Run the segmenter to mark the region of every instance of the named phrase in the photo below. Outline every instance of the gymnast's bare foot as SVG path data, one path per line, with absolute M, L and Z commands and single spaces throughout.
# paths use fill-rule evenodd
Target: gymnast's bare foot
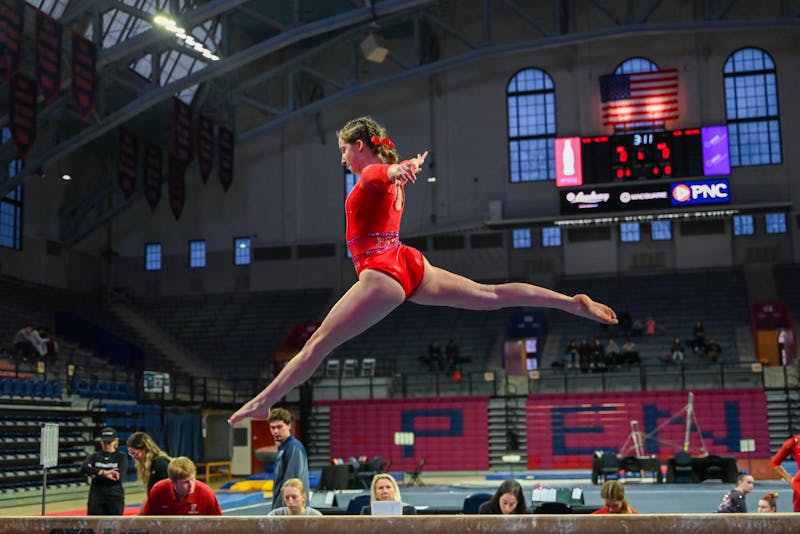
M 573 297 L 573 301 L 579 305 L 577 310 L 572 312 L 577 315 L 584 317 L 606 324 L 617 324 L 618 322 L 615 312 L 609 307 L 603 304 L 593 301 L 588 295 L 582 294 L 578 294 Z
M 251 418 L 261 420 L 266 420 L 270 411 L 270 407 L 262 404 L 257 396 L 246 403 L 230 417 L 228 421 L 229 425 L 232 425 L 244 419 Z

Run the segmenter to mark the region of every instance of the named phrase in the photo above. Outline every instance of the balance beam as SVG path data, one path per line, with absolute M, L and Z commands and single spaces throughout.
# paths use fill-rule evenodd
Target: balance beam
M 62 534 L 182 533 L 189 534 L 254 532 L 300 534 L 356 534 L 378 532 L 412 532 L 418 534 L 458 532 L 480 534 L 511 532 L 568 532 L 578 534 L 633 532 L 644 534 L 687 532 L 695 534 L 742 533 L 755 534 L 772 534 L 798 532 L 800 516 L 791 513 L 751 514 L 666 514 L 616 515 L 517 515 L 509 516 L 487 515 L 429 515 L 386 517 L 360 516 L 288 517 L 244 516 L 186 517 L 114 517 L 106 516 L 84 517 L 0 517 L 0 534 L 35 533 Z

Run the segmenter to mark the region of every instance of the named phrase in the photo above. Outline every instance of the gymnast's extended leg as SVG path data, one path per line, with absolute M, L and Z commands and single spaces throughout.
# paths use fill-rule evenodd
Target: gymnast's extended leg
M 538 307 L 553 308 L 603 323 L 613 324 L 617 322 L 616 315 L 610 307 L 594 301 L 586 295 L 580 294 L 571 297 L 548 289 L 526 283 L 482 284 L 432 265 L 425 260 L 425 269 L 422 283 L 409 300 L 418 304 L 447 306 L 473 310 L 492 310 L 507 307 Z
M 309 379 L 326 356 L 339 345 L 363 332 L 381 320 L 405 300 L 405 294 L 400 284 L 389 276 L 378 271 L 366 270 L 361 273 L 360 278 L 340 299 L 332 308 L 320 326 L 312 335 L 297 355 L 291 359 L 274 380 L 262 391 L 231 416 L 228 422 L 232 424 L 247 417 L 266 418 L 272 405 L 294 388 Z

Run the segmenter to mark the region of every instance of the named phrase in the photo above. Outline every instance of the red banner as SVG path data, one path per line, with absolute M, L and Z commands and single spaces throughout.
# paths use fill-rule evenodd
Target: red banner
M 20 63 L 23 31 L 24 27 L 24 10 L 25 2 L 21 0 L 0 0 L 0 73 L 8 80 L 18 72 Z
M 9 93 L 9 122 L 12 138 L 15 144 L 18 158 L 24 160 L 36 138 L 37 96 L 37 87 L 35 81 L 21 74 L 17 74 L 11 79 Z
M 120 187 L 126 200 L 130 198 L 136 190 L 136 186 L 138 171 L 138 139 L 131 133 L 125 129 L 119 128 L 118 178 Z
M 146 141 L 144 155 L 144 182 L 145 196 L 150 206 L 154 210 L 159 202 L 161 197 L 162 167 L 163 167 L 163 152 L 161 148 Z
M 209 177 L 212 169 L 214 152 L 214 132 L 215 124 L 210 118 L 202 114 L 198 116 L 197 141 L 198 160 L 201 177 L 204 183 L 207 183 Z
M 194 157 L 193 145 L 193 119 L 191 107 L 176 97 L 173 97 L 173 120 L 172 143 L 172 154 L 178 159 L 184 162 L 185 166 L 192 161 Z
M 219 151 L 218 155 L 219 159 L 218 164 L 218 175 L 225 191 L 231 186 L 233 178 L 234 154 L 234 136 L 233 131 L 220 125 L 218 136 Z
M 36 16 L 35 69 L 37 83 L 45 104 L 50 104 L 59 93 L 61 82 L 61 57 L 62 27 L 60 23 L 37 9 Z
M 72 67 L 71 92 L 83 120 L 87 121 L 94 108 L 96 100 L 96 45 L 79 34 L 72 32 Z
M 176 220 L 180 217 L 185 205 L 186 190 L 185 185 L 185 179 L 186 163 L 174 154 L 169 154 L 169 171 L 168 186 L 170 206 Z

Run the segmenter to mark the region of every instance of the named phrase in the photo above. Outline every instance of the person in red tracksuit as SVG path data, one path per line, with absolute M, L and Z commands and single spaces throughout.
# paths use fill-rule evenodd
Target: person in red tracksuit
M 416 177 L 428 155 L 428 151 L 401 162 L 394 145 L 381 125 L 368 116 L 350 120 L 337 134 L 342 164 L 359 177 L 345 204 L 347 226 L 346 235 L 347 244 L 359 279 L 340 299 L 300 351 L 268 386 L 231 416 L 229 422 L 233 424 L 248 417 L 265 419 L 271 406 L 292 389 L 309 379 L 323 360 L 334 348 L 363 332 L 378 322 L 406 300 L 423 305 L 447 306 L 471 310 L 491 310 L 507 307 L 544 307 L 557 309 L 606 324 L 617 324 L 616 315 L 610 307 L 596 302 L 584 294 L 569 296 L 526 283 L 482 284 L 431 265 L 418 250 L 403 244 L 398 237 L 405 203 L 405 185 L 416 182 Z

